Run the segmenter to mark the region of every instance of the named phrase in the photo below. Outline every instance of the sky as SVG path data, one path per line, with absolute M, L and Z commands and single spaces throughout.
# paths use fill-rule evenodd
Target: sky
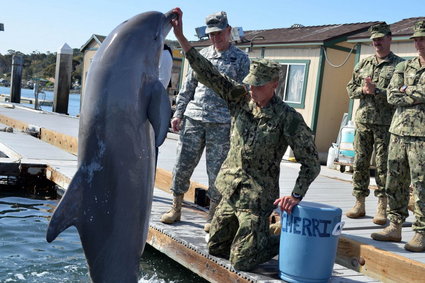
M 283 0 L 242 1 L 236 0 L 216 0 L 212 1 L 196 0 L 175 1 L 165 0 L 0 0 L 0 23 L 4 24 L 4 31 L 0 31 L 0 54 L 7 54 L 9 50 L 19 51 L 25 54 L 29 54 L 33 52 L 50 53 L 56 52 L 66 43 L 73 48 L 81 48 L 90 38 L 94 34 L 107 35 L 119 24 L 125 20 L 137 14 L 148 11 L 155 11 L 166 12 L 175 7 L 180 7 L 184 12 L 183 21 L 185 35 L 191 40 L 196 40 L 195 28 L 205 25 L 205 16 L 220 11 L 227 11 L 230 25 L 248 30 L 256 30 L 289 27 L 294 24 L 301 24 L 305 26 L 352 23 L 375 21 L 385 21 L 390 24 L 406 18 L 425 16 L 425 5 L 423 0 L 408 0 L 404 1 L 359 0 L 354 1 L 344 0 L 299 0 L 295 1 Z M 167 38 L 174 40 L 174 36 L 171 31 Z

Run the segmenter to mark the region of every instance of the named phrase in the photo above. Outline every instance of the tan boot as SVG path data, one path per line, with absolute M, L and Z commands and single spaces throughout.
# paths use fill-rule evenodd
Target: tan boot
M 371 238 L 378 241 L 385 241 L 400 242 L 401 240 L 402 224 L 398 224 L 391 222 L 390 221 L 390 225 L 385 228 L 380 232 L 373 233 L 371 234 Z
M 271 235 L 280 235 L 281 233 L 282 226 L 280 222 L 275 222 L 277 223 L 270 224 L 269 227 L 269 231 Z
M 209 233 L 210 228 L 212 219 L 213 219 L 214 214 L 218 204 L 217 202 L 210 201 L 209 211 L 208 213 L 207 222 L 204 226 L 204 231 L 208 233 Z
M 353 208 L 346 213 L 346 216 L 350 218 L 357 218 L 365 216 L 365 197 L 363 196 L 361 196 L 356 198 L 356 202 Z
M 425 233 L 415 232 L 414 236 L 410 241 L 405 244 L 404 248 L 409 251 L 416 252 L 421 252 L 425 251 Z
M 386 215 L 387 202 L 387 198 L 384 196 L 380 197 L 378 199 L 377 211 L 373 219 L 373 223 L 377 224 L 378 225 L 382 225 L 386 224 L 387 220 Z
M 181 215 L 181 211 L 184 194 L 180 195 L 174 195 L 173 197 L 173 201 L 172 208 L 166 213 L 162 215 L 160 221 L 163 223 L 167 224 L 171 224 L 180 221 Z

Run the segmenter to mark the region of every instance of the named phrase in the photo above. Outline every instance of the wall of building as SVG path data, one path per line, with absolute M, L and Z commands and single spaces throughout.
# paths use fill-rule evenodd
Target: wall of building
M 93 58 L 96 53 L 98 48 L 99 48 L 99 44 L 94 40 L 93 39 L 85 49 L 84 52 L 83 66 L 82 83 L 82 97 L 84 96 L 84 92 L 85 88 L 87 74 Z
M 324 60 L 324 71 L 317 125 L 316 134 L 316 144 L 322 161 L 326 160 L 328 150 L 332 143 L 336 142 L 343 114 L 348 111 L 349 99 L 346 89 L 346 86 L 351 77 L 352 71 L 354 67 L 355 54 L 331 48 L 327 48 L 326 51 L 328 60 Z M 351 49 L 355 44 L 347 45 L 344 46 Z

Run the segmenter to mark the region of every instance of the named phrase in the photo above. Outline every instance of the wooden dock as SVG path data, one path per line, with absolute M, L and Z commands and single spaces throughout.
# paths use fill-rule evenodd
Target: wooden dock
M 30 104 L 34 105 L 35 103 L 35 98 L 27 97 L 21 97 L 20 99 L 21 103 Z M 42 106 L 53 106 L 53 101 L 49 100 L 39 99 L 39 105 Z M 10 95 L 6 94 L 0 94 L 0 102 L 10 102 Z
M 190 190 L 185 196 L 182 221 L 173 225 L 162 224 L 159 220 L 161 214 L 168 210 L 172 201 L 171 194 L 167 193 L 171 180 L 171 172 L 175 162 L 176 136 L 171 133 L 159 150 L 158 168 L 148 243 L 160 251 L 211 282 L 279 282 L 277 258 L 261 266 L 253 272 L 237 272 L 230 266 L 230 262 L 208 255 L 203 228 L 206 218 L 206 209 L 194 204 L 195 188 L 206 188 L 207 180 L 204 156 L 201 160 L 199 166 L 195 169 Z M 66 190 L 71 179 L 76 170 L 76 157 L 78 126 L 78 119 L 64 115 L 35 111 L 18 106 L 12 107 L 8 103 L 0 106 L 0 151 L 6 155 L 0 158 L 0 169 L 13 168 L 13 164 L 21 164 L 14 169 L 30 168 L 25 173 L 39 173 L 41 169 L 47 178 L 57 184 L 59 190 Z M 343 216 L 345 227 L 339 241 L 337 259 L 330 282 L 424 282 L 425 274 L 425 253 L 411 253 L 404 250 L 403 246 L 413 235 L 410 225 L 413 220 L 411 215 L 403 230 L 403 243 L 389 243 L 373 241 L 370 234 L 383 228 L 372 223 L 377 201 L 372 195 L 366 200 L 367 216 L 361 219 L 350 219 Z M 305 198 L 306 201 L 320 202 L 340 207 L 344 212 L 353 206 L 354 199 L 351 195 L 351 175 L 322 167 L 322 172 L 312 185 Z M 280 179 L 281 195 L 287 194 L 291 191 L 297 176 L 299 164 L 288 162 L 282 162 Z M 14 133 L 1 132 L 8 127 L 14 127 Z M 27 164 L 34 166 L 21 166 Z

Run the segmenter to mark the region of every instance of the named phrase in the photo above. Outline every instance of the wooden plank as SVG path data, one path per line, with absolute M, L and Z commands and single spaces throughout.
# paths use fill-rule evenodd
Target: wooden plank
M 397 255 L 393 253 L 376 248 L 374 246 L 363 244 L 360 242 L 341 236 L 339 240 L 336 262 L 344 266 L 385 282 L 392 282 L 396 283 L 403 282 L 424 282 L 425 274 L 425 264 Z
M 148 234 L 147 243 L 182 265 L 211 282 L 215 282 L 219 283 L 226 282 L 251 282 L 253 281 L 242 277 L 235 272 L 223 266 L 190 248 L 173 239 L 165 234 L 149 226 L 149 232 Z
M 2 123 L 9 126 L 19 130 L 22 131 L 24 131 L 28 128 L 28 124 L 15 119 L 9 117 L 4 115 L 0 114 L 0 123 Z
M 46 178 L 53 182 L 59 186 L 66 190 L 68 187 L 70 183 L 71 179 L 60 172 L 60 170 L 55 170 L 57 169 L 50 166 L 47 166 L 46 171 Z
M 64 134 L 45 128 L 41 128 L 40 131 L 40 139 L 66 151 L 72 154 L 77 155 L 78 149 L 78 138 L 74 137 Z

